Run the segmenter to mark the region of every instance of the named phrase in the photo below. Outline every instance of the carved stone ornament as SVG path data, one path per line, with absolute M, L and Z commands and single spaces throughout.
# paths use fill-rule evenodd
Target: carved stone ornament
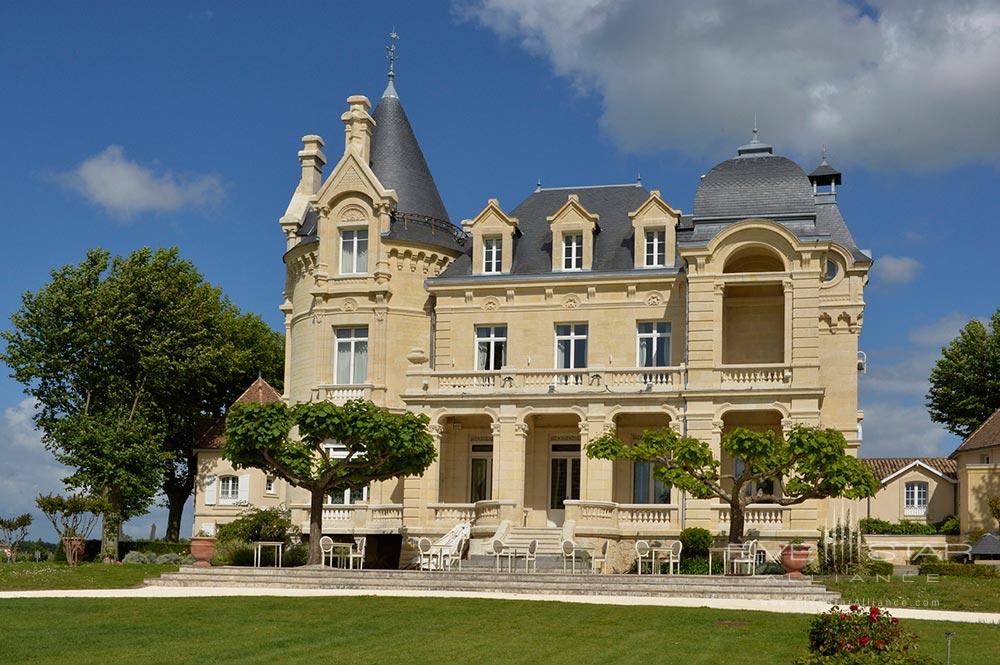
M 646 304 L 649 306 L 658 306 L 663 304 L 664 300 L 663 296 L 658 292 L 651 292 L 646 298 Z
M 412 348 L 406 357 L 409 362 L 414 365 L 423 365 L 427 363 L 429 359 L 425 351 L 420 348 Z
M 485 311 L 497 311 L 500 307 L 500 301 L 495 297 L 491 296 L 484 299 L 480 307 Z
M 569 309 L 577 309 L 580 305 L 580 301 L 579 297 L 574 294 L 569 294 L 563 298 L 562 303 L 562 307 Z
M 346 298 L 343 302 L 341 307 L 344 312 L 355 312 L 358 308 L 358 302 L 353 298 Z

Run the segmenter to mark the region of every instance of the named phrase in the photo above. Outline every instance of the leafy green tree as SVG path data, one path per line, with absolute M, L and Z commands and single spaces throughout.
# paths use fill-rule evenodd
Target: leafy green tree
M 394 413 L 363 400 L 352 400 L 341 406 L 326 402 L 301 404 L 290 408 L 283 403 L 236 405 L 228 415 L 226 423 L 226 441 L 222 455 L 238 468 L 260 468 L 310 492 L 309 565 L 321 564 L 322 510 L 325 496 L 335 491 L 360 490 L 372 482 L 402 476 L 421 474 L 436 459 L 436 450 L 427 429 L 428 417 L 408 412 Z M 342 454 L 335 453 L 324 443 L 336 441 Z M 293 427 L 297 427 L 297 438 L 290 435 Z
M 18 550 L 21 544 L 27 536 L 27 533 L 33 521 L 31 514 L 26 513 L 21 515 L 10 518 L 4 518 L 0 517 L 0 538 L 8 553 L 8 558 L 11 563 L 15 563 Z
M 742 428 L 735 429 L 723 438 L 721 447 L 731 458 L 743 461 L 740 475 L 722 473 L 708 443 L 691 437 L 682 436 L 669 428 L 647 430 L 635 445 L 626 445 L 611 431 L 587 445 L 588 457 L 612 460 L 621 459 L 655 463 L 655 475 L 663 482 L 689 492 L 698 499 L 717 498 L 730 505 L 730 543 L 737 543 L 743 540 L 745 507 L 752 502 L 766 502 L 786 506 L 798 504 L 807 500 L 838 496 L 857 498 L 875 495 L 877 483 L 871 471 L 856 458 L 846 453 L 846 440 L 838 430 L 801 426 L 794 426 L 785 439 L 769 431 L 762 433 Z M 751 494 L 746 490 L 755 484 L 759 487 L 770 485 L 770 492 Z
M 50 521 L 59 539 L 63 541 L 68 563 L 75 566 L 80 551 L 73 549 L 65 539 L 70 538 L 88 538 L 100 514 L 107 514 L 108 508 L 104 499 L 81 494 L 66 496 L 49 494 L 36 497 L 36 504 L 41 511 Z
M 143 249 L 113 260 L 106 250 L 91 250 L 83 262 L 53 270 L 50 282 L 36 292 L 24 294 L 20 308 L 12 316 L 13 329 L 0 333 L 7 343 L 0 357 L 13 369 L 12 374 L 39 403 L 35 421 L 43 433 L 43 441 L 60 462 L 76 469 L 65 481 L 69 487 L 102 496 L 107 502 L 103 532 L 103 551 L 116 554 L 118 533 L 123 520 L 146 512 L 161 489 L 170 508 L 168 535 L 177 538 L 183 506 L 193 487 L 195 472 L 193 431 L 198 417 L 220 414 L 259 372 L 276 381 L 282 373 L 283 342 L 259 317 L 242 314 L 189 263 L 179 257 L 176 249 Z
M 942 424 L 951 432 L 965 439 L 1000 407 L 1000 309 L 991 318 L 988 329 L 979 319 L 970 321 L 942 352 L 930 375 L 930 388 L 926 396 L 929 413 L 932 420 Z

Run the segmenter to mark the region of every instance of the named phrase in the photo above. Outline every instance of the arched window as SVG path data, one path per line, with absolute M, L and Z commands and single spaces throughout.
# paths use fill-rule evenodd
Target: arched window
M 765 247 L 755 245 L 738 250 L 731 255 L 726 261 L 723 272 L 730 273 L 775 272 L 785 272 L 785 266 L 780 256 L 773 251 Z

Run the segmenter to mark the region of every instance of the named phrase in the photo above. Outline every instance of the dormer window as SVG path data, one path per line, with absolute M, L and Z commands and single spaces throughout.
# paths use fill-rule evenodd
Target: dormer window
M 340 270 L 341 274 L 351 274 L 366 273 L 368 269 L 368 232 L 366 228 L 356 230 L 344 230 L 341 235 L 341 255 Z
M 657 230 L 647 230 L 645 236 L 645 267 L 664 267 L 666 263 L 666 232 L 662 229 Z
M 583 270 L 583 234 L 567 234 L 563 236 L 563 270 Z
M 483 249 L 484 253 L 483 262 L 483 272 L 487 274 L 494 274 L 502 272 L 502 238 L 498 236 L 484 238 L 483 243 Z

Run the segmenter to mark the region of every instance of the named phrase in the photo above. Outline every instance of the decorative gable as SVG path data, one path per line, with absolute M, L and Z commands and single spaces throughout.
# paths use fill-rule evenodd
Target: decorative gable
M 554 214 L 546 218 L 552 233 L 552 271 L 583 269 L 590 271 L 593 261 L 594 234 L 600 231 L 598 214 L 591 213 L 582 206 L 577 195 L 570 193 L 565 204 Z M 567 243 L 577 236 L 582 237 L 582 260 L 578 268 L 567 265 Z
M 653 190 L 646 201 L 636 210 L 629 213 L 634 231 L 634 255 L 636 268 L 673 266 L 676 259 L 676 227 L 682 212 L 674 209 L 662 199 L 659 190 Z M 649 242 L 647 247 L 647 234 L 650 234 Z
M 513 250 L 513 239 L 518 233 L 518 220 L 507 215 L 501 208 L 497 199 L 490 199 L 485 207 L 474 219 L 463 221 L 463 228 L 472 236 L 472 258 L 474 274 L 485 274 L 487 241 L 495 239 L 499 241 L 500 261 L 501 265 L 500 272 L 509 273 L 511 269 Z M 491 257 L 495 256 L 496 245 L 490 244 Z

